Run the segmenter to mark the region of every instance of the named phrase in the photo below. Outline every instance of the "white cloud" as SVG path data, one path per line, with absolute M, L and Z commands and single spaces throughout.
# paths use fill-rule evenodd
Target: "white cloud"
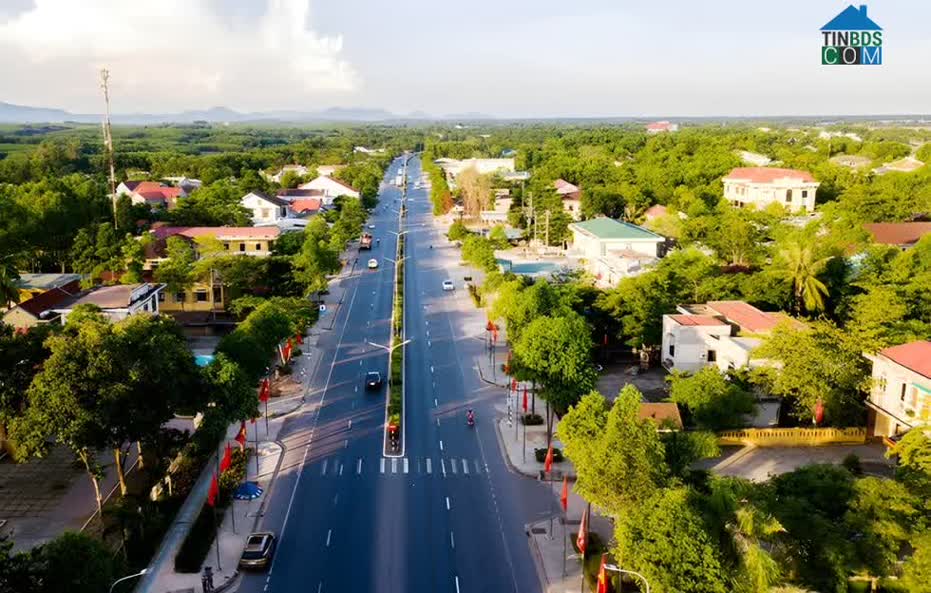
M 317 34 L 308 24 L 310 0 L 267 0 L 253 17 L 220 12 L 215 0 L 35 0 L 35 6 L 0 24 L 0 81 L 0 100 L 99 112 L 98 69 L 109 67 L 115 112 L 156 111 L 226 105 L 239 109 L 312 108 L 338 101 L 361 86 L 354 67 L 343 57 L 342 37 Z

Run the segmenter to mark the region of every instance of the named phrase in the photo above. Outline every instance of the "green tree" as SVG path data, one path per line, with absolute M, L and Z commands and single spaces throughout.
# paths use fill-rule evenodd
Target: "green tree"
M 672 488 L 654 492 L 640 504 L 617 517 L 615 532 L 616 547 L 613 554 L 621 566 L 642 573 L 651 584 L 651 590 L 657 593 L 724 593 L 731 590 L 728 583 L 728 574 L 713 539 L 706 530 L 701 515 L 690 502 L 691 492 L 684 488 Z
M 294 257 L 294 280 L 303 287 L 306 295 L 326 289 L 327 285 L 327 275 L 337 272 L 340 267 L 338 252 L 333 249 L 329 234 L 329 229 L 325 221 L 319 217 L 315 217 L 306 227 L 304 233 L 305 239 L 299 254 Z
M 774 270 L 792 282 L 795 299 L 795 311 L 800 314 L 803 310 L 809 312 L 816 312 L 824 310 L 828 288 L 819 277 L 825 270 L 831 257 L 816 258 L 813 247 L 799 242 L 791 242 L 778 252 Z
M 909 593 L 931 593 L 931 530 L 915 539 L 913 546 L 913 553 L 904 563 L 902 569 L 902 581 Z
M 37 555 L 43 569 L 43 591 L 50 593 L 98 593 L 108 590 L 114 581 L 119 577 L 123 567 L 104 543 L 86 534 L 74 532 L 67 532 L 42 546 Z
M 27 333 L 14 332 L 12 327 L 0 323 L 0 431 L 5 432 L 7 426 L 22 413 L 26 403 L 25 395 L 33 379 L 50 353 L 44 341 L 53 333 L 55 327 L 50 324 L 43 324 L 33 327 Z
M 254 383 L 243 369 L 224 353 L 218 353 L 214 359 L 203 370 L 204 380 L 209 389 L 211 399 L 221 411 L 224 417 L 229 422 L 258 417 L 256 390 Z
M 291 189 L 295 188 L 299 185 L 304 182 L 304 178 L 299 174 L 292 170 L 288 170 L 282 174 L 280 182 L 281 187 Z
M 918 531 L 929 523 L 921 511 L 918 496 L 910 491 L 906 485 L 901 482 L 873 477 L 866 477 L 855 481 L 854 492 L 845 519 L 846 529 L 858 535 L 854 540 L 860 562 L 874 575 L 883 575 L 892 573 L 901 552 L 910 540 L 913 528 Z
M 117 200 L 116 207 L 115 224 L 116 228 L 125 233 L 126 232 L 132 233 L 136 225 L 136 219 L 131 197 L 123 193 Z
M 19 302 L 20 298 L 19 279 L 19 275 L 10 263 L 2 263 L 0 266 L 0 303 L 7 307 Z
M 503 225 L 495 225 L 489 233 L 488 238 L 494 249 L 507 249 L 510 245 L 505 229 Z
M 597 375 L 591 363 L 592 342 L 589 327 L 580 315 L 572 313 L 555 317 L 537 317 L 522 331 L 520 337 L 512 346 L 514 357 L 519 363 L 542 387 L 539 394 L 558 412 L 564 411 L 577 402 L 580 396 L 593 388 Z
M 468 235 L 463 242 L 462 255 L 463 260 L 471 265 L 484 271 L 489 272 L 497 269 L 497 263 L 494 254 L 494 248 L 488 240 L 482 237 L 475 235 Z
M 766 340 L 754 353 L 756 357 L 779 362 L 781 366 L 765 365 L 753 370 L 753 380 L 775 395 L 788 398 L 793 406 L 792 413 L 800 420 L 811 421 L 819 399 L 823 404 L 827 421 L 836 426 L 860 426 L 863 422 L 865 390 L 868 384 L 869 370 L 868 361 L 862 356 L 860 344 L 846 332 L 829 322 L 811 322 L 807 328 L 800 329 L 788 324 L 777 326 Z
M 462 240 L 470 234 L 469 230 L 462 222 L 457 220 L 452 223 L 447 234 L 448 239 L 451 241 L 458 241 Z
M 461 171 L 457 176 L 456 182 L 466 216 L 478 219 L 480 210 L 486 210 L 492 202 L 492 193 L 491 176 L 480 174 L 474 166 Z
M 755 401 L 751 393 L 729 379 L 714 366 L 708 366 L 690 375 L 675 373 L 669 378 L 671 401 L 686 407 L 697 424 L 704 429 L 714 431 L 741 426 L 746 416 L 753 413 L 755 409 Z
M 155 279 L 167 285 L 168 292 L 174 294 L 188 290 L 193 284 L 195 279 L 194 270 L 195 254 L 189 242 L 184 238 L 173 236 L 167 239 L 167 261 L 162 262 L 155 271 Z M 184 308 L 184 301 L 182 301 L 182 311 Z
M 631 385 L 626 385 L 611 407 L 597 391 L 584 396 L 562 419 L 558 428 L 558 436 L 565 446 L 565 453 L 572 460 L 577 472 L 576 491 L 584 498 L 616 518 L 624 515 L 667 485 L 669 473 L 664 458 L 664 449 L 656 426 L 652 421 L 640 419 L 638 413 L 642 395 Z

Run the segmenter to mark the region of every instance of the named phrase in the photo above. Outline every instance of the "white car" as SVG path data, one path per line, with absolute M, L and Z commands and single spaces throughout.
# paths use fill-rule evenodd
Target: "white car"
M 455 290 L 453 282 L 450 280 L 447 280 L 443 281 L 442 286 L 443 291 L 451 291 Z
M 368 264 L 367 264 L 369 269 L 377 269 L 378 267 L 378 260 L 373 258 L 373 259 L 368 260 Z
M 375 225 L 373 224 L 369 224 L 368 227 L 368 229 L 372 230 L 375 229 Z

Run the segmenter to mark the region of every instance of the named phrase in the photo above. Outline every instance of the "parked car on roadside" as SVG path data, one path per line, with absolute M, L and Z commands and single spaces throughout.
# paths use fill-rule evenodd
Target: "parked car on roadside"
M 276 545 L 276 539 L 274 534 L 270 532 L 257 532 L 249 535 L 246 541 L 246 545 L 239 562 L 240 569 L 265 569 L 270 566 Z

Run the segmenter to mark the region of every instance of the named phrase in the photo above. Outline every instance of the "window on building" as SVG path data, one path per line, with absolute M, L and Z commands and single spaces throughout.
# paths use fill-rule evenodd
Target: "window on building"
M 900 391 L 900 401 L 904 402 L 905 400 L 907 387 L 906 383 L 902 383 Z
M 269 211 L 271 211 L 267 208 L 264 208 L 260 210 L 260 217 L 263 218 L 268 218 L 269 216 Z
M 245 252 L 246 250 L 246 244 L 244 243 L 240 243 L 239 246 L 239 251 L 241 252 Z
M 786 191 L 785 202 L 789 204 L 792 200 L 792 191 L 793 190 L 789 189 Z
M 165 294 L 164 291 L 159 291 L 158 294 L 158 301 L 160 302 L 164 302 L 165 298 Z
M 708 350 L 707 353 L 707 361 L 710 362 L 715 362 L 716 360 L 716 351 L 714 350 Z
M 287 216 L 287 212 L 286 207 L 282 206 L 280 210 L 280 215 L 281 217 L 285 217 Z
M 213 303 L 222 303 L 222 286 L 213 286 Z
M 255 245 L 255 249 L 256 251 L 260 251 L 261 249 L 261 245 L 260 243 L 256 243 Z
M 668 351 L 670 357 L 674 357 L 675 355 L 675 346 L 674 344 L 670 344 L 668 349 L 669 353 Z
M 205 290 L 196 290 L 195 293 L 195 300 L 198 302 L 207 302 L 208 298 L 208 292 Z
M 801 190 L 801 197 L 803 198 L 807 198 L 808 190 Z
M 224 242 L 223 245 L 223 246 L 225 250 L 229 250 L 229 244 Z
M 186 294 L 184 291 L 180 291 L 175 293 L 174 297 L 176 303 L 184 303 L 186 300 Z

